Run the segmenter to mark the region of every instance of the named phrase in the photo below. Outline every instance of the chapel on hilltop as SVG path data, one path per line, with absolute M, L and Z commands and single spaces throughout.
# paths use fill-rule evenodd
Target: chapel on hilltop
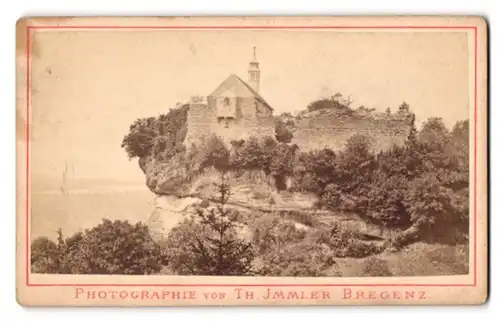
M 273 110 L 269 103 L 259 94 L 260 82 L 260 69 L 256 54 L 256 48 L 253 46 L 253 55 L 248 68 L 248 77 L 246 82 L 238 76 L 234 74 L 229 75 L 211 94 L 206 97 L 202 96 L 192 97 L 189 104 L 187 141 L 191 142 L 200 136 L 204 136 L 210 133 L 214 133 L 226 141 L 243 139 L 253 136 L 274 135 Z
M 254 46 L 253 56 L 249 63 L 247 82 L 234 74 L 229 75 L 210 95 L 192 97 L 187 115 L 187 129 L 186 142 L 189 144 L 212 133 L 218 136 L 228 144 L 233 140 L 245 140 L 251 136 L 261 137 L 266 136 L 275 137 L 275 125 L 272 106 L 259 94 L 261 71 Z M 367 112 L 359 108 L 356 110 L 340 108 L 328 108 L 311 112 L 306 110 L 298 117 L 292 117 L 293 129 L 293 135 L 292 144 L 296 144 L 303 151 L 328 148 L 334 150 L 343 149 L 349 138 L 356 134 L 363 134 L 372 140 L 372 149 L 376 152 L 391 148 L 394 144 L 402 145 L 408 137 L 414 125 L 415 115 L 407 108 L 401 109 L 396 113 L 387 112 L 383 113 Z

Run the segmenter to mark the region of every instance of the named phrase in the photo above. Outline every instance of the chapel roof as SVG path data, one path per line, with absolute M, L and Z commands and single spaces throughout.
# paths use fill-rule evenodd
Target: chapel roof
M 235 74 L 231 74 L 208 96 L 219 96 L 223 92 L 230 89 L 234 89 L 240 83 L 244 89 L 252 96 L 256 97 L 258 99 L 270 109 L 273 110 L 270 105 L 265 99 L 248 84 Z M 248 96 L 248 93 L 238 92 L 236 94 L 238 96 Z

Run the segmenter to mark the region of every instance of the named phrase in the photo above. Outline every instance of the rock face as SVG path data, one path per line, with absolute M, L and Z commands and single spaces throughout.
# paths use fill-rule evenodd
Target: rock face
M 164 196 L 158 196 L 155 201 L 155 207 L 150 217 L 148 224 L 151 236 L 156 241 L 164 240 L 167 236 L 171 229 L 190 217 L 190 215 L 194 214 L 194 208 L 201 204 L 202 200 L 198 198 L 193 198 L 189 197 L 183 198 L 172 196 L 162 195 Z
M 185 167 L 180 166 L 180 162 L 175 159 L 179 156 L 175 156 L 167 162 L 158 161 L 153 158 L 141 159 L 139 163 L 146 177 L 146 184 L 152 192 L 158 195 L 182 195 L 188 193 L 189 183 L 186 179 L 190 176 Z
M 157 243 L 165 240 L 172 229 L 187 219 L 196 219 L 196 209 L 205 203 L 204 208 L 208 209 L 215 206 L 209 202 L 208 204 L 200 198 L 192 197 L 180 197 L 163 195 L 165 196 L 158 196 L 155 201 L 155 207 L 148 221 L 148 225 L 151 236 Z M 239 223 L 235 228 L 238 235 L 242 238 L 248 241 L 252 240 L 252 233 L 247 225 Z M 229 205 L 225 208 L 240 208 Z M 247 211 L 249 209 L 240 209 L 238 210 Z

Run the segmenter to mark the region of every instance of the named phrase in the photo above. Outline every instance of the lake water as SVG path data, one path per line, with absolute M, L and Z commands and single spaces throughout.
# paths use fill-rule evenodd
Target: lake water
M 111 220 L 128 220 L 131 224 L 141 221 L 147 223 L 153 209 L 154 195 L 144 187 L 122 187 L 104 187 L 88 189 L 76 189 L 63 192 L 56 190 L 33 192 L 31 199 L 31 239 L 41 236 L 46 236 L 53 239 L 57 236 L 57 230 L 61 228 L 64 236 L 68 237 L 77 232 L 93 227 L 101 222 L 103 218 Z

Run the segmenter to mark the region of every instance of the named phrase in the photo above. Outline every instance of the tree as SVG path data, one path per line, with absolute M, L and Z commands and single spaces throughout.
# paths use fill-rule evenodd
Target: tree
M 410 108 L 409 104 L 404 101 L 403 101 L 401 105 L 399 106 L 399 110 L 401 113 L 405 113 L 409 112 Z
M 31 271 L 34 273 L 53 273 L 51 274 L 59 273 L 59 269 L 60 253 L 57 244 L 50 240 L 46 237 L 39 237 L 32 241 L 31 246 Z
M 449 132 L 444 123 L 442 119 L 438 117 L 431 117 L 424 123 L 418 137 L 420 143 L 425 145 L 430 151 L 442 151 L 447 143 Z
M 129 127 L 129 132 L 123 139 L 121 147 L 125 149 L 129 158 L 140 157 L 145 157 L 151 154 L 153 146 L 154 139 L 156 135 L 154 128 L 155 118 L 150 116 L 149 118 L 138 119 Z
M 226 169 L 229 163 L 229 152 L 221 138 L 213 134 L 204 142 L 204 146 L 201 147 L 203 152 L 201 165 L 204 169 L 206 167 L 212 166 L 219 169 Z
M 440 181 L 434 173 L 428 173 L 411 181 L 406 192 L 405 200 L 405 204 L 411 217 L 410 218 L 414 226 L 425 228 L 431 227 L 436 224 L 448 223 L 452 221 L 453 212 L 452 201 L 447 189 L 442 186 Z
M 147 227 L 141 223 L 132 225 L 125 221 L 112 221 L 104 219 L 101 224 L 83 233 L 77 233 L 64 240 L 61 231 L 58 232 L 58 245 L 44 237 L 36 240 L 32 243 L 32 262 L 36 272 L 45 273 L 74 274 L 117 274 L 134 275 L 151 274 L 159 272 L 163 265 L 163 256 L 158 245 L 151 238 Z
M 232 161 L 232 165 L 234 168 L 245 169 L 260 169 L 269 174 L 269 169 L 271 157 L 273 151 L 277 145 L 277 142 L 271 137 L 258 138 L 254 136 L 250 136 L 241 146 L 236 149 L 234 157 Z
M 74 273 L 89 274 L 130 274 L 135 275 L 152 274 L 160 271 L 163 263 L 163 258 L 159 247 L 152 239 L 149 233 L 148 227 L 140 223 L 132 225 L 125 221 L 112 221 L 104 219 L 101 224 L 87 231 L 82 236 L 77 236 L 67 243 L 74 245 L 73 251 L 70 258 L 72 263 L 71 268 Z
M 251 263 L 254 258 L 252 244 L 247 242 L 238 236 L 238 226 L 239 212 L 225 207 L 230 195 L 230 190 L 225 173 L 221 171 L 221 179 L 217 186 L 219 196 L 215 207 L 201 207 L 197 209 L 194 220 L 185 222 L 178 229 L 172 230 L 164 246 L 166 250 L 170 267 L 177 273 L 195 275 L 225 275 L 240 276 L 252 274 Z
M 370 150 L 371 146 L 371 142 L 370 138 L 364 135 L 360 134 L 355 134 L 348 139 L 345 146 L 343 155 L 347 158 L 363 160 L 369 157 L 371 154 Z
M 376 167 L 375 157 L 371 152 L 371 141 L 367 136 L 359 134 L 355 134 L 347 140 L 344 150 L 342 150 L 339 156 L 337 164 L 338 168 L 337 173 L 337 181 L 341 186 L 344 193 L 350 193 L 359 188 L 360 186 L 365 185 L 371 181 L 373 172 Z
M 469 123 L 467 119 L 463 121 L 458 121 L 454 126 L 450 134 L 450 139 L 448 144 L 445 149 L 445 153 L 453 160 L 450 161 L 457 173 L 454 184 L 458 187 L 464 187 L 468 185 L 469 169 Z M 456 181 L 461 181 L 458 185 Z
M 298 156 L 298 165 L 294 170 L 297 176 L 299 176 L 299 185 L 305 190 L 317 193 L 318 195 L 322 194 L 326 186 L 330 183 L 337 180 L 338 169 L 337 156 L 334 151 L 327 149 L 323 149 L 318 151 L 313 151 L 301 153 Z
M 189 104 L 182 107 L 170 110 L 168 114 L 162 114 L 157 117 L 151 117 L 138 119 L 130 126 L 128 134 L 123 137 L 121 147 L 125 149 L 129 158 L 137 157 L 142 158 L 150 156 L 154 156 L 159 159 L 166 160 L 183 150 L 183 142 L 187 133 L 187 115 L 189 108 Z
M 298 145 L 290 145 L 283 143 L 281 143 L 272 151 L 269 168 L 271 174 L 275 179 L 278 190 L 284 190 L 286 187 L 285 178 L 293 173 L 293 167 L 295 159 L 296 152 L 298 149 Z
M 275 122 L 275 137 L 278 142 L 283 143 L 289 143 L 293 140 L 293 135 L 289 128 L 288 128 L 282 120 L 278 119 Z

